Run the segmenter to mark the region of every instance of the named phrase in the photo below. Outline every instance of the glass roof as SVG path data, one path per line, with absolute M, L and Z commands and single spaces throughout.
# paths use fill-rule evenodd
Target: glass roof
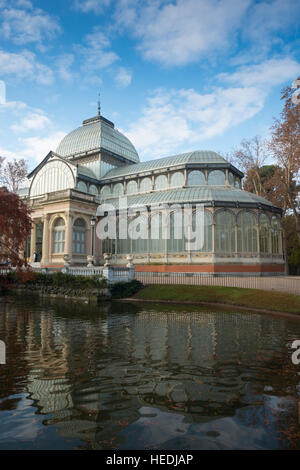
M 121 156 L 133 162 L 139 162 L 139 157 L 136 150 L 131 142 L 124 135 L 114 128 L 114 124 L 104 118 L 100 117 L 85 121 L 83 125 L 72 131 L 63 138 L 56 150 L 59 155 L 63 157 L 67 157 L 93 150 L 102 148 Z
M 271 203 L 265 199 L 254 194 L 239 189 L 231 188 L 220 188 L 204 186 L 200 187 L 186 188 L 177 189 L 162 191 L 156 191 L 146 194 L 139 194 L 126 197 L 129 207 L 136 206 L 167 203 L 167 204 L 182 203 L 200 203 L 216 201 L 222 202 L 226 202 L 260 204 L 266 205 L 272 207 Z M 111 204 L 117 208 L 119 199 L 118 197 L 115 198 L 105 199 L 105 203 Z
M 124 176 L 138 173 L 148 171 L 189 163 L 195 163 L 212 164 L 216 163 L 220 164 L 229 163 L 223 158 L 215 152 L 211 151 L 204 151 L 195 151 L 162 158 L 145 162 L 138 163 L 133 165 L 128 165 L 112 170 L 106 174 L 103 180 L 113 178 L 113 177 Z

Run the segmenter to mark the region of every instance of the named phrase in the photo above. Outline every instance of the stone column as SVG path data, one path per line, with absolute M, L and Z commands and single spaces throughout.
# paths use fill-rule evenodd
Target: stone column
M 36 225 L 34 221 L 32 221 L 31 237 L 30 248 L 30 262 L 34 262 L 34 255 L 36 248 Z
M 65 241 L 65 254 L 68 254 L 70 257 L 70 261 L 71 263 L 72 253 L 72 236 L 73 232 L 72 228 L 73 222 L 73 218 L 71 214 L 70 213 L 66 213 L 65 216 L 66 222 Z
M 47 214 L 43 216 L 43 231 L 42 250 L 42 254 L 41 265 L 44 265 L 49 263 L 49 215 Z

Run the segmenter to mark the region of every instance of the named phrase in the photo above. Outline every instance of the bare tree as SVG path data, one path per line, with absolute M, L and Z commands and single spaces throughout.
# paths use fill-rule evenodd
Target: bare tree
M 10 162 L 9 161 L 5 163 L 5 158 L 0 157 L 0 182 L 2 185 L 7 187 L 10 191 L 15 192 L 19 189 L 21 185 L 25 180 L 28 173 L 27 162 L 23 159 L 14 159 L 14 161 Z
M 260 169 L 264 164 L 268 155 L 267 150 L 267 142 L 258 136 L 256 136 L 249 140 L 243 139 L 240 144 L 240 147 L 232 152 L 229 160 L 241 169 L 247 175 L 247 179 L 253 188 L 255 193 L 258 195 L 265 196 L 265 190 L 261 176 Z

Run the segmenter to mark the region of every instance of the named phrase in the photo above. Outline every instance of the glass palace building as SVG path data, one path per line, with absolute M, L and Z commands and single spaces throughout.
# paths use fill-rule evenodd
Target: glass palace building
M 111 264 L 126 265 L 132 255 L 136 270 L 158 272 L 194 272 L 247 275 L 267 275 L 284 274 L 284 263 L 282 249 L 281 210 L 265 199 L 242 189 L 243 173 L 213 151 L 194 151 L 140 163 L 138 154 L 131 142 L 115 128 L 114 124 L 99 114 L 95 117 L 85 120 L 82 125 L 64 137 L 55 152 L 51 151 L 45 158 L 29 175 L 29 187 L 19 192 L 32 210 L 33 227 L 28 246 L 28 254 L 32 262 L 37 258 L 42 266 L 62 266 L 67 258 L 72 265 L 86 265 L 88 256 L 93 256 L 94 264 L 103 265 L 104 253 L 111 255 Z M 102 240 L 95 236 L 95 226 L 90 223 L 97 214 L 98 206 L 102 204 L 115 209 L 117 229 L 121 212 L 120 201 L 125 200 L 130 210 L 127 216 L 129 226 L 138 216 L 147 229 L 147 236 L 142 238 L 120 238 L 117 231 L 114 237 Z M 199 205 L 204 208 L 202 223 L 203 242 L 199 248 L 186 243 L 185 235 L 186 225 L 195 231 L 196 209 Z M 177 215 L 188 204 L 191 216 L 179 228 Z M 158 235 L 154 238 L 150 235 L 154 225 Z M 167 229 L 168 237 L 163 236 Z M 165 218 L 166 206 L 168 214 Z

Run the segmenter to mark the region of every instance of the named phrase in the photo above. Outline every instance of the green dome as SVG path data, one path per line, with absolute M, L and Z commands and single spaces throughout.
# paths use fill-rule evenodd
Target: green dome
M 122 157 L 131 162 L 139 162 L 139 157 L 137 151 L 127 137 L 114 128 L 114 124 L 110 121 L 101 116 L 95 116 L 97 117 L 83 121 L 83 125 L 72 131 L 64 137 L 56 149 L 56 153 L 63 157 L 69 157 L 92 151 L 93 150 L 105 150 L 109 152 Z

